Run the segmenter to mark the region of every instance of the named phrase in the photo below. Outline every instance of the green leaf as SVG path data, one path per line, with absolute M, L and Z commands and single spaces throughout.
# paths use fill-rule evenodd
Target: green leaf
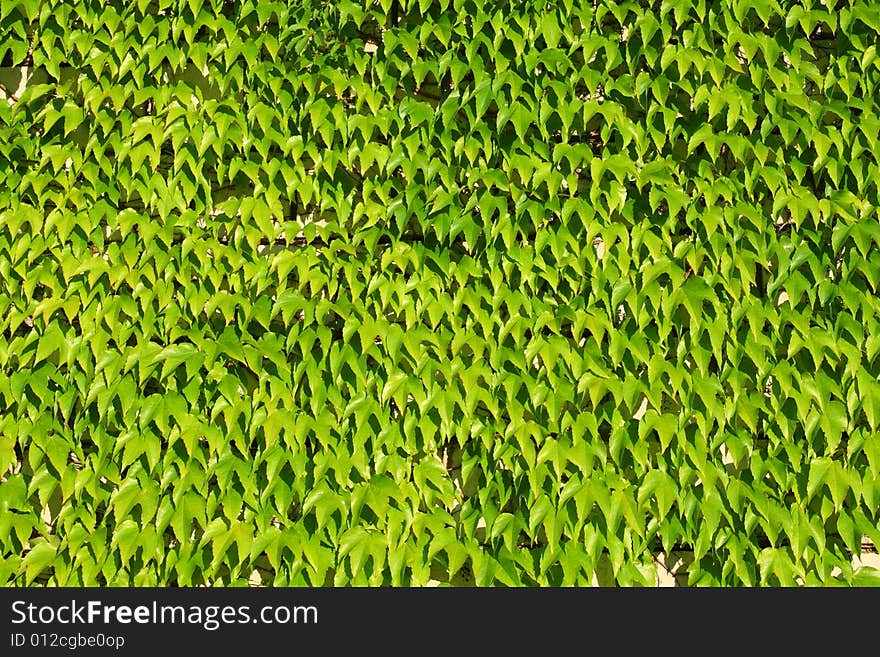
M 867 566 L 864 566 L 855 571 L 852 581 L 852 585 L 858 587 L 880 587 L 880 569 Z
M 57 548 L 52 544 L 44 540 L 38 540 L 32 546 L 25 556 L 19 567 L 19 572 L 24 572 L 25 576 L 25 585 L 31 585 L 34 581 L 40 575 L 53 564 L 57 554 Z

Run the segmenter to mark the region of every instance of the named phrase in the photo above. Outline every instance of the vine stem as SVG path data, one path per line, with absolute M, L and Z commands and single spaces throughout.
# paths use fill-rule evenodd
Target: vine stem
M 659 560 L 656 555 L 652 555 L 652 559 L 655 563 L 663 568 L 669 575 L 674 577 L 675 573 L 662 561 Z
M 10 90 L 4 83 L 0 82 L 0 90 L 10 99 L 14 102 L 19 102 L 19 97 Z

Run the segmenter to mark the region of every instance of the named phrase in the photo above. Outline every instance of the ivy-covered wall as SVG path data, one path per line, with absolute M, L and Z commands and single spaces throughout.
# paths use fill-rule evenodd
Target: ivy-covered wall
M 880 545 L 880 234 L 877 155 L 880 130 L 880 4 L 867 0 L 564 0 L 554 1 L 0 0 L 0 583 L 61 585 L 324 584 L 652 584 L 678 558 L 688 584 L 868 583 L 879 578 L 853 558 Z

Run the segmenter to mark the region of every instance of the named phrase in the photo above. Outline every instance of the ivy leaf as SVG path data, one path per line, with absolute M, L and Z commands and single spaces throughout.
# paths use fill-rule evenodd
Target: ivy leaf
M 34 543 L 21 562 L 19 570 L 24 572 L 26 585 L 32 584 L 36 578 L 52 565 L 57 555 L 57 547 L 45 540 L 40 540 Z

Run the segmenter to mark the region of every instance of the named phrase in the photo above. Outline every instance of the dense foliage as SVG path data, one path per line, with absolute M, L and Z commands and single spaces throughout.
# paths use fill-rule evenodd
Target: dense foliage
M 880 236 L 877 151 L 880 128 L 880 4 L 870 0 L 565 0 L 553 1 L 0 0 L 0 582 L 27 584 L 423 584 L 431 580 L 484 584 L 654 583 L 661 554 L 687 553 L 690 584 L 784 584 L 870 581 L 874 575 L 852 567 L 852 556 L 880 544 Z

